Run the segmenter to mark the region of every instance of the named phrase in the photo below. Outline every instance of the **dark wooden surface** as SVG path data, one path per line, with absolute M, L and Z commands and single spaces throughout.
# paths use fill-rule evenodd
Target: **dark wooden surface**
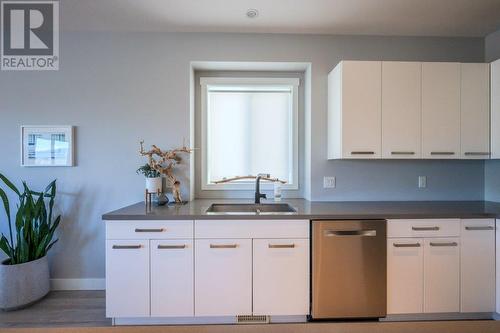
M 21 310 L 6 312 L 0 310 L 0 333 L 2 328 L 17 327 L 82 327 L 86 326 L 94 327 L 111 326 L 111 320 L 105 317 L 105 291 L 55 291 L 50 293 L 45 298 L 29 307 Z

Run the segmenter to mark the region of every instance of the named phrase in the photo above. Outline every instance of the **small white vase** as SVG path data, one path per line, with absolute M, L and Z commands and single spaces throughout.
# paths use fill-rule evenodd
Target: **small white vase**
M 153 178 L 146 178 L 146 189 L 149 193 L 153 193 L 162 192 L 162 178 L 160 177 L 157 177 Z

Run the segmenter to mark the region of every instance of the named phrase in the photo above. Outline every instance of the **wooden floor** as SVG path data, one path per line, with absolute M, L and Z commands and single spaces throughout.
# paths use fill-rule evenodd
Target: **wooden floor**
M 111 321 L 105 318 L 105 297 L 103 291 L 62 291 L 53 292 L 40 302 L 26 309 L 12 312 L 0 312 L 0 333 L 115 333 L 119 332 L 130 333 L 401 333 L 500 333 L 500 321 L 458 321 L 389 323 L 385 322 L 343 322 L 291 324 L 251 325 L 216 325 L 182 326 L 111 327 Z

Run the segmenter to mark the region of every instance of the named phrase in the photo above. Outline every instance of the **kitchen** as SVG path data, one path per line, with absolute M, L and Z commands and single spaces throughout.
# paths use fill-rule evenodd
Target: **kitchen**
M 4 120 L 0 125 L 5 157 L 0 162 L 0 171 L 16 184 L 25 179 L 38 190 L 57 177 L 58 193 L 55 206 L 63 218 L 57 233 L 59 241 L 48 253 L 52 293 L 99 290 L 107 325 L 136 325 L 253 324 L 259 329 L 266 325 L 327 325 L 340 330 L 345 320 L 355 326 L 367 318 L 379 325 L 402 325 L 409 330 L 427 325 L 457 325 L 456 332 L 495 324 L 497 279 L 495 269 L 495 219 L 500 217 L 499 173 L 499 68 L 497 3 L 487 1 L 476 4 L 490 20 L 472 22 L 464 6 L 450 13 L 439 5 L 433 9 L 409 0 L 407 7 L 391 9 L 403 16 L 417 9 L 442 15 L 448 25 L 433 28 L 436 18 L 420 16 L 421 24 L 395 22 L 365 1 L 355 5 L 358 15 L 350 17 L 353 28 L 345 30 L 331 26 L 333 18 L 323 14 L 327 2 L 302 3 L 303 15 L 291 13 L 297 21 L 311 16 L 324 23 L 322 27 L 269 24 L 282 21 L 274 6 L 258 2 L 249 7 L 234 3 L 221 12 L 241 17 L 241 24 L 226 28 L 217 25 L 223 13 L 211 12 L 212 25 L 194 21 L 201 8 L 189 8 L 189 27 L 163 20 L 159 9 L 188 10 L 176 0 L 163 5 L 146 0 L 137 18 L 128 4 L 60 1 L 60 67 L 58 71 L 2 71 L 0 77 Z M 73 125 L 74 164 L 70 167 L 21 167 L 19 161 L 19 127 L 37 124 Z M 148 161 L 153 144 L 163 151 L 186 148 L 173 170 L 161 169 L 163 184 L 145 196 L 144 179 L 133 172 Z M 1 313 L 0 322 L 19 316 L 18 327 L 32 320 L 20 315 L 29 309 Z M 157 191 L 164 192 L 169 203 L 162 206 Z M 361 19 L 372 24 L 370 30 L 362 30 Z M 9 234 L 2 216 L 1 233 Z M 377 14 L 385 23 L 372 23 Z M 43 311 L 42 302 L 32 308 Z M 179 184 L 178 196 L 173 184 Z

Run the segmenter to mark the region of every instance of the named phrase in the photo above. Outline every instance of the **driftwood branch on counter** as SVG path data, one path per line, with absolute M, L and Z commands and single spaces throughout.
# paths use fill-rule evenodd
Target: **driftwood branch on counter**
M 256 176 L 249 175 L 247 176 L 237 176 L 230 178 L 224 178 L 221 180 L 213 181 L 214 184 L 219 184 L 226 183 L 239 180 L 248 179 L 255 179 L 258 177 Z M 287 182 L 283 180 L 281 180 L 277 178 L 273 178 L 261 177 L 261 180 L 264 180 L 274 182 L 279 182 L 283 184 L 286 184 Z

